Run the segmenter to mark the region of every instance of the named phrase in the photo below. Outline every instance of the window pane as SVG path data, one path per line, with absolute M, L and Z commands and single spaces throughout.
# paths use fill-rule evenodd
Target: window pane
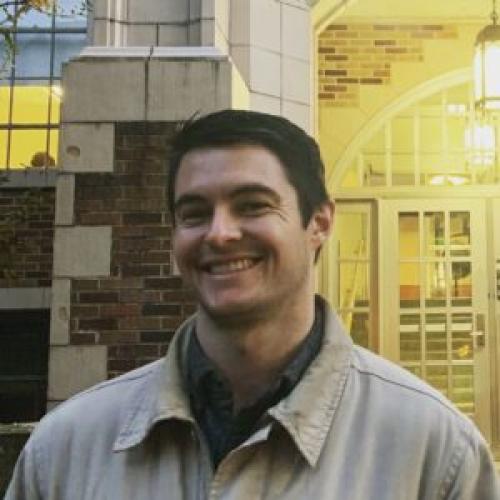
M 10 167 L 24 167 L 32 165 L 32 161 L 36 163 L 36 159 L 40 154 L 45 155 L 47 139 L 47 130 L 13 130 L 11 138 L 11 146 Z
M 426 332 L 425 338 L 426 346 L 426 360 L 447 360 L 447 333 L 446 314 L 427 314 L 425 318 L 426 324 L 425 330 Z
M 339 213 L 337 217 L 336 229 L 339 241 L 339 258 L 358 259 L 367 258 L 368 254 L 367 241 L 367 215 L 364 213 Z
M 0 86 L 0 124 L 4 124 L 8 122 L 10 103 L 10 86 Z
M 474 369 L 473 365 L 466 365 L 462 366 L 452 366 L 452 389 L 451 400 L 461 411 L 469 415 L 473 415 L 475 411 L 474 380 Z
M 450 212 L 450 230 L 451 256 L 460 257 L 465 257 L 470 256 L 470 212 Z
M 420 267 L 418 263 L 404 263 L 400 265 L 400 308 L 412 308 L 420 306 Z
M 385 160 L 385 154 L 365 154 L 364 157 L 364 184 L 370 186 L 381 186 L 386 185 Z
M 1 169 L 7 166 L 7 150 L 8 132 L 5 130 L 0 130 L 0 169 Z
M 400 317 L 400 361 L 420 361 L 422 356 L 421 349 L 421 339 L 420 314 L 402 314 Z
M 415 160 L 413 155 L 407 154 L 398 153 L 392 155 L 392 184 L 401 186 L 406 185 L 415 185 L 415 181 L 414 166 Z
M 418 213 L 400 213 L 399 218 L 399 259 L 416 258 L 419 256 L 419 224 Z
M 448 397 L 448 366 L 428 366 L 426 370 L 427 373 L 426 380 L 429 383 L 447 397 Z
M 468 313 L 454 313 L 452 316 L 452 358 L 455 360 L 473 360 L 473 340 L 471 335 L 473 324 L 472 314 Z
M 18 24 L 19 27 L 29 27 L 50 28 L 52 22 L 52 18 L 50 12 L 42 12 L 32 9 L 20 17 Z
M 62 93 L 62 88 L 57 84 L 52 86 L 51 91 L 51 96 L 50 107 L 51 105 L 50 121 L 52 124 L 59 123 L 60 119 L 60 108 Z
M 59 130 L 52 130 L 49 132 L 50 136 L 49 155 L 48 159 L 47 166 L 53 166 L 57 165 L 58 154 L 59 138 Z
M 413 117 L 396 117 L 392 122 L 392 150 L 396 153 L 411 153 L 414 149 Z
M 47 123 L 48 118 L 49 90 L 49 86 L 15 86 L 14 91 L 13 114 L 12 119 L 13 123 L 36 124 L 42 124 Z
M 471 262 L 452 262 L 452 285 L 451 289 L 452 303 L 453 306 L 472 306 L 472 285 Z
M 86 19 L 86 13 L 84 7 L 84 0 L 59 0 L 57 13 L 55 21 L 56 23 L 56 27 L 78 27 L 85 28 L 87 24 Z
M 446 304 L 446 281 L 445 262 L 434 262 L 426 265 L 426 289 L 425 298 L 427 307 L 444 307 Z
M 431 257 L 438 257 L 445 258 L 445 223 L 444 212 L 426 212 L 424 215 L 424 255 Z
M 368 264 L 364 263 L 340 263 L 340 292 L 339 296 L 341 309 L 350 309 L 354 307 L 369 307 L 369 283 Z
M 86 35 L 82 33 L 83 34 L 57 34 L 55 38 L 54 72 L 54 76 L 58 77 L 61 75 L 62 63 L 67 61 L 72 57 L 77 56 L 84 46 L 86 42 Z
M 423 152 L 430 153 L 437 153 L 441 152 L 443 143 L 442 138 L 442 123 L 441 118 L 425 117 L 421 117 L 421 147 Z
M 50 43 L 51 35 L 40 33 L 26 33 L 17 35 L 17 44 L 18 52 L 15 57 L 15 74 L 16 78 L 23 77 L 48 77 L 50 74 Z

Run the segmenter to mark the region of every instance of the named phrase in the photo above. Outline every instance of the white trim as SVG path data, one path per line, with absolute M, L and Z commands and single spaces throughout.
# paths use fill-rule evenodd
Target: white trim
M 55 187 L 58 173 L 57 169 L 47 170 L 43 169 L 37 170 L 33 168 L 28 170 L 0 170 L 0 174 L 5 175 L 6 181 L 0 184 L 0 189 L 19 188 L 30 188 L 39 187 L 43 188 L 48 187 Z
M 370 120 L 364 124 L 356 136 L 348 145 L 330 172 L 327 179 L 327 185 L 331 192 L 337 192 L 341 181 L 347 170 L 353 161 L 355 156 L 361 147 L 380 126 L 402 110 L 419 101 L 439 91 L 450 87 L 468 82 L 472 80 L 472 69 L 468 67 L 447 73 L 436 78 L 425 82 L 414 88 L 386 106 L 380 111 Z
M 25 309 L 49 309 L 51 305 L 51 287 L 39 287 L 37 288 L 0 288 L 0 310 Z
M 114 58 L 118 59 L 125 58 L 156 59 L 154 58 L 171 59 L 205 59 L 220 60 L 227 59 L 227 55 L 222 52 L 218 47 L 210 46 L 181 46 L 163 47 L 137 46 L 119 47 L 97 46 L 90 46 L 83 49 L 79 54 L 78 59 L 89 58 Z

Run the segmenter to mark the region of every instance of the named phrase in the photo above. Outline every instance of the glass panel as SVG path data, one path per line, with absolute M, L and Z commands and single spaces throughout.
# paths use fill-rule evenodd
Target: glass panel
M 419 220 L 417 211 L 412 213 L 399 213 L 399 259 L 418 258 L 419 254 Z
M 451 246 L 450 251 L 451 256 L 455 257 L 459 256 L 464 257 L 470 256 L 470 212 L 450 212 L 450 242 Z
M 446 304 L 446 279 L 445 262 L 434 262 L 426 264 L 426 276 L 425 299 L 425 303 L 427 307 L 444 307 Z
M 7 150 L 8 132 L 5 130 L 0 130 L 0 169 L 4 167 L 7 167 Z
M 420 367 L 418 366 L 411 366 L 403 365 L 404 368 L 416 376 L 420 378 L 422 377 L 422 371 Z
M 359 187 L 361 186 L 359 172 L 358 174 L 358 169 L 357 162 L 354 163 L 346 172 L 343 177 L 341 186 L 344 188 Z
M 66 62 L 72 57 L 76 57 L 85 45 L 86 41 L 86 34 L 76 34 L 57 34 L 55 38 L 54 70 L 54 76 L 61 76 L 62 63 Z
M 11 146 L 10 167 L 23 167 L 30 166 L 32 162 L 37 163 L 38 154 L 45 154 L 46 148 L 47 130 L 13 130 L 11 138 Z
M 355 343 L 369 349 L 369 312 L 352 312 L 350 332 L 352 338 Z
M 48 162 L 47 166 L 56 166 L 58 158 L 59 136 L 59 130 L 52 130 L 49 132 L 50 136 L 50 141 Z
M 342 259 L 348 258 L 353 259 L 367 258 L 367 249 L 366 243 L 367 231 L 367 215 L 364 213 L 343 213 L 337 215 L 336 225 L 336 229 L 339 241 L 339 257 Z
M 420 306 L 420 265 L 417 263 L 402 263 L 399 265 L 400 269 L 400 275 L 399 279 L 400 287 L 400 308 L 412 308 Z
M 15 57 L 15 72 L 16 78 L 23 77 L 48 77 L 50 74 L 50 47 L 51 35 L 40 33 L 24 33 L 17 35 L 18 44 L 17 48 L 18 52 Z
M 452 117 L 448 116 L 447 123 L 448 143 L 448 147 L 450 151 L 459 152 L 457 151 L 463 152 L 465 147 L 464 141 L 466 126 L 466 122 L 465 118 L 459 117 Z
M 445 223 L 444 212 L 426 212 L 424 215 L 424 255 L 428 257 L 445 257 Z
M 80 0 L 59 0 L 57 14 L 55 21 L 57 27 L 63 28 L 70 27 L 75 28 L 77 27 L 86 28 L 86 15 L 84 9 L 84 1 Z
M 434 117 L 422 116 L 420 120 L 420 131 L 421 151 L 428 153 L 441 153 L 443 143 L 442 136 L 442 122 L 441 117 Z
M 18 26 L 23 27 L 29 27 L 50 28 L 52 23 L 52 18 L 50 12 L 41 12 L 34 9 L 30 9 L 25 15 L 21 16 L 18 22 Z
M 386 185 L 385 162 L 385 154 L 365 154 L 364 157 L 364 184 L 371 186 L 381 186 Z
M 448 366 L 444 365 L 439 366 L 426 366 L 426 381 L 438 390 L 448 398 Z
M 340 309 L 350 309 L 354 307 L 368 307 L 369 303 L 369 284 L 368 263 L 340 263 Z
M 426 345 L 426 360 L 447 360 L 447 333 L 446 314 L 426 314 L 425 319 L 426 323 L 425 327 L 426 335 L 425 339 Z
M 414 156 L 410 154 L 405 154 L 399 153 L 393 155 L 392 160 L 392 184 L 401 186 L 406 185 L 415 185 L 414 160 Z
M 473 360 L 473 340 L 470 334 L 471 334 L 473 325 L 473 319 L 472 314 L 466 313 L 452 313 L 452 320 L 451 330 L 452 340 L 452 358 L 455 360 Z
M 396 153 L 411 153 L 414 149 L 414 142 L 413 119 L 412 117 L 395 117 L 392 122 L 392 151 Z
M 4 124 L 8 123 L 9 119 L 10 99 L 10 86 L 0 86 L 0 123 Z M 0 49 L 1 51 L 1 46 Z
M 54 84 L 50 90 L 51 94 L 51 100 L 50 104 L 51 108 L 50 117 L 50 123 L 59 123 L 60 117 L 60 108 L 62 93 L 62 89 L 60 85 Z
M 443 163 L 443 158 L 441 154 L 427 154 L 423 153 L 420 157 L 421 183 L 427 185 L 445 185 L 445 176 L 443 179 L 443 174 L 445 170 Z
M 47 123 L 48 118 L 49 90 L 49 86 L 17 86 L 14 88 L 13 111 L 12 119 L 13 123 L 35 124 L 42 124 Z
M 451 288 L 452 306 L 472 306 L 472 285 L 471 262 L 451 262 L 452 276 L 452 284 Z
M 420 314 L 400 314 L 400 361 L 420 361 L 422 357 L 421 346 L 421 339 Z
M 472 416 L 475 412 L 474 381 L 474 368 L 472 364 L 468 365 L 458 365 L 452 367 L 452 389 L 451 400 L 461 411 Z

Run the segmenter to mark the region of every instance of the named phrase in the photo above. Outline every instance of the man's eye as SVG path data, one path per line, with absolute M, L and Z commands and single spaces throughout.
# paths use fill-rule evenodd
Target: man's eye
M 181 210 L 177 215 L 177 220 L 179 224 L 187 226 L 200 224 L 204 222 L 208 216 L 207 210 L 199 209 L 190 209 L 188 210 Z
M 266 212 L 270 207 L 268 203 L 263 201 L 248 201 L 240 204 L 239 209 L 241 213 L 251 215 L 257 214 L 256 215 Z

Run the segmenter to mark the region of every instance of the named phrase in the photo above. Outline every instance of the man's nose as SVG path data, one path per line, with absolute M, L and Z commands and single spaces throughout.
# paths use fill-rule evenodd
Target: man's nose
M 240 239 L 241 237 L 241 230 L 238 218 L 231 214 L 230 210 L 223 208 L 215 208 L 212 219 L 205 238 L 208 243 L 214 246 L 223 246 L 229 242 Z

